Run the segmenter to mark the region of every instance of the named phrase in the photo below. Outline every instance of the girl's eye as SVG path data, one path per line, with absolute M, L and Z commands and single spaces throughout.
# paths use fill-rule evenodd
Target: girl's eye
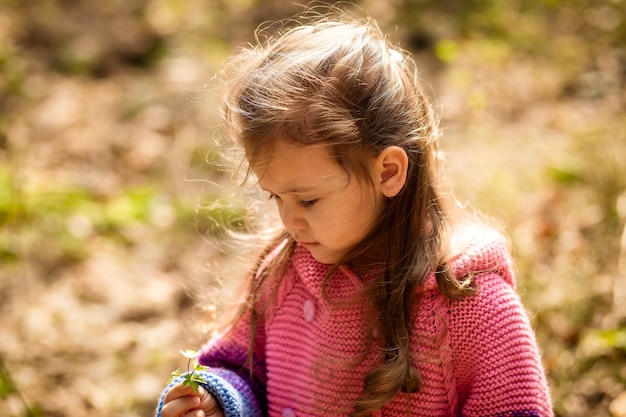
M 316 199 L 312 199 L 314 200 L 299 200 L 299 205 L 306 208 L 306 207 L 310 207 L 314 205 L 318 200 Z
M 313 206 L 318 200 L 318 199 L 307 200 L 303 200 L 297 199 L 297 204 L 305 208 Z M 282 201 L 281 197 L 278 195 L 273 193 L 269 193 L 268 198 L 270 200 L 275 200 L 277 203 Z

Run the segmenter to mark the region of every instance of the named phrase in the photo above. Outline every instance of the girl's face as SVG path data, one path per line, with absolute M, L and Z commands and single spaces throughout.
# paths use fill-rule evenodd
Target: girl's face
M 276 202 L 282 222 L 287 230 L 296 241 L 308 249 L 318 262 L 329 264 L 335 263 L 370 232 L 380 215 L 384 201 L 383 193 L 367 181 L 359 181 L 354 177 L 350 177 L 332 156 L 330 145 L 306 145 L 294 144 L 284 140 L 277 140 L 272 154 L 267 159 L 267 165 L 254 169 L 261 186 Z

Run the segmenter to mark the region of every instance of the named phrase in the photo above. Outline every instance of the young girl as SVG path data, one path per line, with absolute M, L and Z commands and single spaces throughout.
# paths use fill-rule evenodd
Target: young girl
M 249 293 L 241 311 L 227 334 L 203 347 L 199 361 L 210 369 L 202 374 L 205 382 L 197 393 L 176 378 L 165 390 L 158 405 L 157 416 L 298 416 L 551 416 L 551 402 L 535 339 L 515 289 L 507 242 L 501 235 L 459 211 L 440 187 L 437 168 L 437 128 L 431 105 L 420 88 L 413 61 L 399 49 L 394 49 L 372 21 L 319 18 L 281 32 L 273 41 L 245 51 L 231 66 L 238 72 L 230 82 L 222 114 L 230 133 L 244 149 L 250 174 L 275 202 L 285 229 L 266 250 L 251 273 Z

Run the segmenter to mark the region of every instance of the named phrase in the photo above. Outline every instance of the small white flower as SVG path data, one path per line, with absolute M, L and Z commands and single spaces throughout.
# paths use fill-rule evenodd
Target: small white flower
M 180 352 L 184 357 L 191 360 L 192 359 L 194 359 L 199 356 L 200 352 L 199 351 L 189 350 L 182 350 L 181 348 Z

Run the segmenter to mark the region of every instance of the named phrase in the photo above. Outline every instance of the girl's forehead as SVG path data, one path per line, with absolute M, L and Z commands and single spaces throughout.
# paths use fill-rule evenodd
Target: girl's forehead
M 279 139 L 271 151 L 258 160 L 252 168 L 263 188 L 270 188 L 276 192 L 302 192 L 307 189 L 315 188 L 336 182 L 345 183 L 348 175 L 334 158 L 331 145 L 327 144 L 319 145 L 306 145 L 290 143 Z
M 285 167 L 291 165 L 296 167 L 314 164 L 338 164 L 335 158 L 332 145 L 327 143 L 311 144 L 302 144 L 284 139 L 276 139 L 265 149 L 261 149 L 256 157 L 251 161 L 255 172 L 268 169 L 277 166 Z

